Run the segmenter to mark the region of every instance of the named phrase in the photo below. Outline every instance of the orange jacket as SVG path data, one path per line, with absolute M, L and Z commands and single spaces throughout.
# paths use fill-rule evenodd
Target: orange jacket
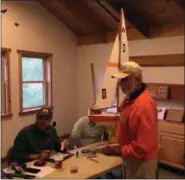
M 151 97 L 147 88 L 136 98 L 137 99 L 128 102 L 125 99 L 120 107 L 120 120 L 117 127 L 116 133 L 116 137 L 121 147 L 121 151 L 122 153 L 123 159 L 152 159 L 152 158 L 157 156 L 158 150 L 158 136 L 157 127 L 158 123 L 157 118 L 157 109 L 156 104 L 152 97 Z

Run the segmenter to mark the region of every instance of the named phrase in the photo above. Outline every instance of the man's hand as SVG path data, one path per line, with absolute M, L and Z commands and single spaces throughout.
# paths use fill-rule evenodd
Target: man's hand
M 61 149 L 67 149 L 69 146 L 69 140 L 68 139 L 64 139 L 61 143 L 60 146 L 61 144 Z
M 30 160 L 36 160 L 40 158 L 40 154 L 30 154 L 29 157 Z
M 52 153 L 50 150 L 44 150 L 40 152 L 40 159 L 44 160 L 50 157 Z
M 98 148 L 95 149 L 96 152 L 104 154 L 108 156 L 121 156 L 121 152 L 120 147 L 119 145 L 108 145 Z

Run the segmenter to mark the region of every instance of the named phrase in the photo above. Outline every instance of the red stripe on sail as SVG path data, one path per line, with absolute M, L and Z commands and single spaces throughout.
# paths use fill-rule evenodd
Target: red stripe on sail
M 117 63 L 108 63 L 108 67 L 119 67 L 119 64 Z

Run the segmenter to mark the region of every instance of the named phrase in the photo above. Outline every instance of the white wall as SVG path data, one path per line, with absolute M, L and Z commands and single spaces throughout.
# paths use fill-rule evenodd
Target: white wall
M 77 51 L 78 55 L 78 97 L 78 117 L 87 114 L 87 107 L 91 104 L 93 96 L 92 87 L 90 64 L 91 62 L 94 63 L 95 69 L 95 74 L 97 82 L 97 86 L 99 86 L 101 82 L 109 57 L 113 44 L 114 43 L 108 44 L 91 45 L 83 46 L 79 46 Z M 180 53 L 184 53 L 184 36 L 177 36 L 179 37 L 159 38 L 148 40 L 129 41 L 129 50 L 130 56 L 151 55 L 169 54 Z M 145 67 L 143 71 L 144 81 L 147 82 L 169 83 L 180 84 L 184 84 L 184 67 Z
M 65 132 L 70 132 L 74 121 L 76 121 L 76 96 L 75 91 L 77 84 L 76 71 L 77 73 L 76 65 L 76 37 L 70 30 L 39 4 L 35 1 L 31 2 L 5 1 L 1 4 L 3 8 L 7 8 L 7 12 L 2 15 L 2 47 L 11 48 L 10 61 L 11 65 L 10 69 L 11 73 L 11 87 L 12 109 L 13 117 L 8 119 L 2 119 L 2 157 L 5 156 L 8 149 L 12 144 L 15 136 L 21 128 L 35 121 L 35 115 L 31 115 L 19 116 L 19 94 L 18 79 L 19 73 L 17 49 L 49 53 L 53 53 L 54 56 L 52 61 L 53 79 L 53 93 L 54 119 L 57 123 L 57 130 L 59 135 L 61 135 Z M 17 27 L 13 23 L 17 22 L 21 26 Z
M 49 53 L 53 53 L 53 94 L 54 118 L 57 122 L 57 130 L 59 135 L 65 132 L 70 132 L 74 122 L 79 116 L 86 115 L 88 106 L 92 103 L 92 89 L 90 65 L 92 61 L 95 65 L 95 72 L 99 86 L 108 61 L 112 46 L 112 44 L 105 44 L 95 45 L 76 47 L 76 37 L 71 31 L 44 8 L 36 2 L 3 1 L 2 8 L 7 8 L 7 12 L 2 15 L 2 46 L 13 49 L 10 55 L 11 71 L 11 87 L 12 109 L 13 117 L 8 119 L 2 119 L 2 157 L 4 157 L 8 149 L 12 144 L 15 137 L 21 128 L 35 121 L 35 115 L 31 115 L 19 116 L 19 99 L 18 78 L 19 74 L 18 69 L 18 55 L 16 51 L 18 49 L 43 52 Z M 129 42 L 130 56 L 178 53 L 184 52 L 184 36 L 178 37 Z M 156 69 L 154 68 L 148 69 L 144 69 L 144 77 L 146 81 L 160 81 L 163 77 L 162 81 L 166 81 L 178 83 L 184 83 L 184 68 L 176 68 L 171 68 L 170 75 L 168 69 L 170 68 L 158 68 L 159 73 L 156 75 Z M 17 27 L 13 23 L 17 22 L 21 26 Z M 155 76 L 153 76 L 151 71 Z
M 184 36 L 177 36 L 179 37 L 161 38 L 157 38 L 150 40 L 131 41 L 129 44 L 130 51 L 130 55 L 132 56 L 147 55 L 154 55 L 171 54 L 175 54 L 184 53 Z M 184 84 L 184 67 L 160 67 L 162 68 L 156 67 L 145 67 L 143 71 L 144 80 L 145 82 L 162 83 L 183 84 Z

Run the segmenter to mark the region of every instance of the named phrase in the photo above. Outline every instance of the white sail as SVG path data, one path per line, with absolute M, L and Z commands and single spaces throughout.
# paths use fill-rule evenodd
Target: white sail
M 129 61 L 129 55 L 128 42 L 126 28 L 125 22 L 124 13 L 123 9 L 121 9 L 120 24 L 121 28 L 120 31 L 121 37 L 121 41 L 120 45 L 121 43 L 120 53 L 121 51 L 120 56 L 121 56 L 120 59 L 121 62 L 120 63 L 122 64 L 127 61 Z
M 119 28 L 120 41 L 119 43 L 120 47 L 119 51 L 120 55 L 119 57 L 120 65 L 121 65 L 125 62 L 129 61 L 129 54 L 128 41 L 127 36 L 126 25 L 124 15 L 124 11 L 121 7 L 120 20 L 120 30 Z M 117 102 L 117 106 L 119 106 L 122 102 L 125 96 L 125 93 L 124 95 L 119 85 L 119 92 L 117 92 L 117 98 L 118 98 Z
M 96 99 L 96 103 L 97 107 L 99 107 L 103 109 L 111 106 L 121 102 L 124 97 L 124 96 L 119 87 L 119 94 L 116 89 L 117 85 L 117 80 L 112 78 L 111 76 L 118 71 L 120 65 L 129 60 L 128 45 L 128 43 L 126 31 L 125 21 L 123 9 L 121 9 L 120 18 L 120 23 L 118 32 L 116 38 L 114 42 L 113 47 L 108 63 L 106 70 L 104 75 L 103 82 L 99 90 L 99 91 L 98 95 Z
M 118 63 L 119 47 L 119 43 L 118 36 L 117 34 L 115 41 L 113 45 L 113 47 L 109 60 L 106 70 L 104 74 L 103 82 L 100 88 L 99 89 L 98 95 L 96 99 L 96 103 L 97 107 L 104 108 L 106 108 L 112 105 L 112 104 L 115 100 L 115 96 L 116 88 L 115 89 L 117 82 L 115 79 L 111 78 L 112 74 L 116 73 L 118 70 Z
M 118 71 L 121 65 L 125 62 L 129 60 L 128 42 L 127 37 L 125 22 L 124 14 L 123 9 L 121 9 L 120 18 L 120 23 L 118 32 L 115 40 L 113 46 L 107 66 L 106 70 L 104 74 L 103 82 L 100 88 L 97 96 L 95 105 L 100 109 L 105 109 L 102 114 L 98 115 L 90 115 L 91 120 L 93 120 L 97 122 L 116 122 L 118 116 L 117 111 L 118 111 L 118 107 L 124 98 L 125 95 L 122 93 L 120 87 L 118 86 L 118 82 L 119 81 L 114 78 L 112 78 L 112 75 Z M 114 111 L 110 110 L 110 106 L 111 107 L 114 106 Z

